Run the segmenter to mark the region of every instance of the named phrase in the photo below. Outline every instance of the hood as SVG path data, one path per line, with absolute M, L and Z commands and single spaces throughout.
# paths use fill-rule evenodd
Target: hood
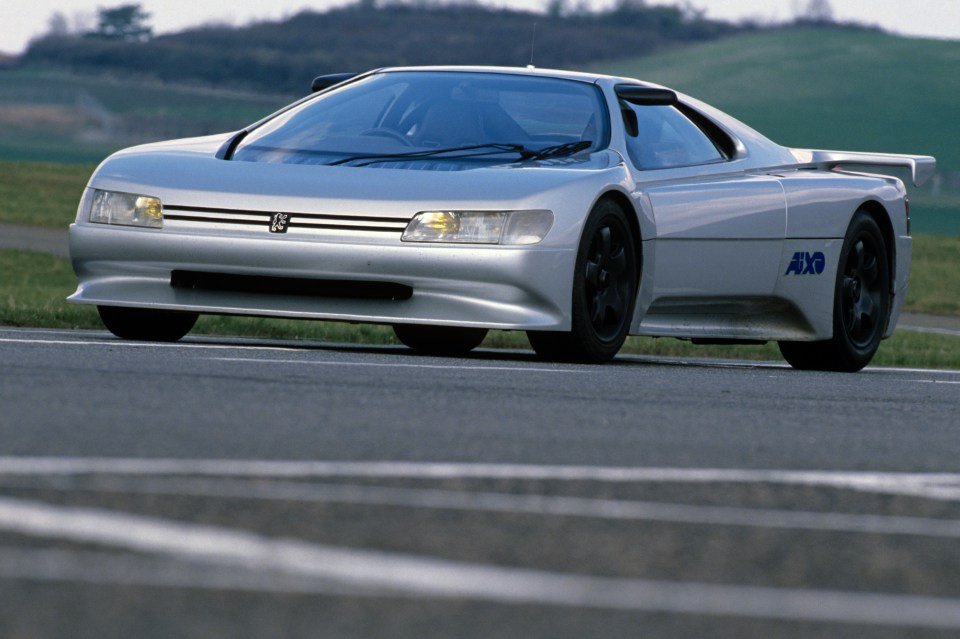
M 267 210 L 277 208 L 293 212 L 321 212 L 325 210 L 362 215 L 389 215 L 392 208 L 406 216 L 409 203 L 419 209 L 431 206 L 476 208 L 517 207 L 533 202 L 546 191 L 569 188 L 581 180 L 595 180 L 600 173 L 623 170 L 621 157 L 612 151 L 600 151 L 582 159 L 565 159 L 485 166 L 463 170 L 431 167 L 444 162 L 405 162 L 398 168 L 281 164 L 216 159 L 215 153 L 228 136 L 198 138 L 139 146 L 116 153 L 103 162 L 90 180 L 91 187 L 159 197 L 165 205 Z

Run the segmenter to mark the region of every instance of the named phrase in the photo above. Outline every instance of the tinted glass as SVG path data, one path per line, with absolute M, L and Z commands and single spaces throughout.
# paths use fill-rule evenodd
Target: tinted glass
M 721 161 L 726 158 L 703 131 L 673 106 L 641 106 L 624 103 L 622 108 L 629 109 L 635 115 L 637 123 L 635 136 L 627 135 L 627 149 L 634 164 L 640 169 L 659 169 L 708 163 Z M 631 117 L 628 112 L 624 117 Z
M 589 140 L 594 150 L 608 143 L 608 119 L 599 89 L 593 84 L 559 79 L 484 73 L 443 72 L 397 72 L 374 75 L 303 103 L 251 132 L 239 145 L 234 155 L 235 160 L 305 163 L 328 163 L 356 155 L 395 154 L 487 144 L 518 144 L 534 151 L 559 144 Z

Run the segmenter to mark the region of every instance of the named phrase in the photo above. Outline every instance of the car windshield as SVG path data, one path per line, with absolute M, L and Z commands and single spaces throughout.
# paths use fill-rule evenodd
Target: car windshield
M 232 159 L 243 161 L 397 167 L 427 161 L 491 164 L 538 158 L 558 157 L 605 146 L 608 142 L 608 120 L 599 89 L 593 84 L 572 80 L 493 73 L 405 71 L 375 74 L 305 101 L 250 132 L 237 147 Z

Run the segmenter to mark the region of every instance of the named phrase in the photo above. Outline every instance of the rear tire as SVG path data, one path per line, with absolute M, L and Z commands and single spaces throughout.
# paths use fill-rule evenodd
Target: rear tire
M 779 342 L 780 351 L 789 364 L 797 369 L 848 372 L 858 372 L 871 361 L 878 349 L 887 325 L 891 303 L 890 276 L 886 244 L 877 222 L 866 211 L 860 210 L 855 215 L 848 230 L 840 256 L 834 292 L 833 337 L 828 340 L 813 342 Z
M 171 342 L 179 340 L 192 329 L 199 315 L 194 313 L 149 309 L 103 306 L 96 306 L 101 319 L 109 331 L 118 337 L 129 340 Z
M 487 333 L 487 329 L 477 328 L 399 324 L 393 326 L 394 333 L 403 344 L 416 351 L 426 354 L 448 356 L 456 356 L 465 355 L 481 344 Z
M 550 360 L 589 363 L 602 363 L 612 360 L 623 345 L 630 327 L 636 295 L 638 271 L 635 243 L 625 214 L 619 205 L 610 200 L 602 200 L 596 205 L 586 221 L 580 242 L 573 280 L 571 318 L 572 330 L 568 332 L 531 331 L 527 333 L 531 345 L 539 357 Z

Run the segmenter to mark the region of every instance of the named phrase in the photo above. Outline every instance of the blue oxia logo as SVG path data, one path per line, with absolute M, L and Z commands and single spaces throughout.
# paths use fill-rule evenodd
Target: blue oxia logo
M 822 273 L 825 267 L 825 255 L 821 252 L 807 253 L 809 252 L 795 252 L 787 269 L 785 275 L 795 274 L 796 275 L 818 275 Z

